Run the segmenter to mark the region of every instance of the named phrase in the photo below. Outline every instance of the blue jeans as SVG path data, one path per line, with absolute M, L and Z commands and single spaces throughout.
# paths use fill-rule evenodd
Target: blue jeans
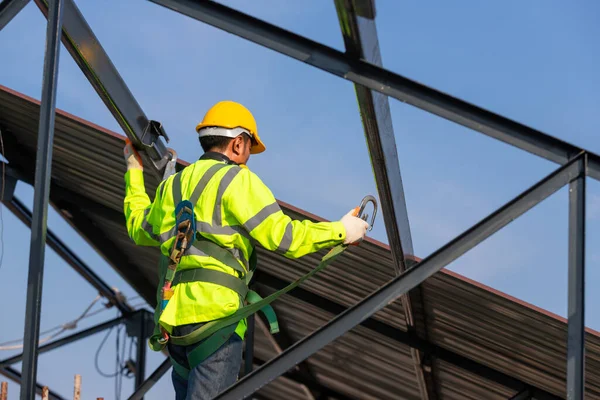
M 241 338 L 235 332 L 227 342 L 214 353 L 193 369 L 190 372 L 187 380 L 179 375 L 172 368 L 172 380 L 176 395 L 176 400 L 207 400 L 212 399 L 224 390 L 236 382 L 241 367 L 243 343 Z M 184 347 L 180 346 L 169 345 L 169 351 L 172 357 L 179 363 L 187 366 L 186 355 L 196 346 L 194 345 Z

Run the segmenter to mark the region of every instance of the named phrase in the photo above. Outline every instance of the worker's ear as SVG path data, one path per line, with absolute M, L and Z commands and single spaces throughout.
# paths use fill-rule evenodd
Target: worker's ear
M 243 154 L 244 150 L 245 141 L 243 137 L 245 135 L 239 135 L 233 139 L 232 146 L 232 152 L 237 155 L 239 155 Z

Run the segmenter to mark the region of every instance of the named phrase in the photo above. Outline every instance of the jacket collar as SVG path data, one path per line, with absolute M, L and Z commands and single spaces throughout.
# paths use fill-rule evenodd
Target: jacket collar
M 219 161 L 224 162 L 227 164 L 232 165 L 239 165 L 233 161 L 228 157 L 224 154 L 218 152 L 210 151 L 205 153 L 200 157 L 200 160 L 207 160 L 207 159 Z

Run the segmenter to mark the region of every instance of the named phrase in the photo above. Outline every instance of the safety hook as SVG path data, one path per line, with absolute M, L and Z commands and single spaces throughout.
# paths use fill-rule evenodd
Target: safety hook
M 357 216 L 365 221 L 369 218 L 368 214 L 363 215 L 364 210 L 366 206 L 369 202 L 373 203 L 374 208 L 369 228 L 368 231 L 371 231 L 373 227 L 377 211 L 377 202 L 374 196 L 370 195 L 366 195 L 361 202 L 359 210 Z

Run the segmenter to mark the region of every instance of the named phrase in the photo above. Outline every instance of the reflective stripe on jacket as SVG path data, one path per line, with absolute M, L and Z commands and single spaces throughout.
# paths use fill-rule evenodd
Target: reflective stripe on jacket
M 201 180 L 206 184 L 194 208 L 197 232 L 232 252 L 246 270 L 256 242 L 268 250 L 275 251 L 289 258 L 297 258 L 341 243 L 345 238 L 345 230 L 341 222 L 327 222 L 295 221 L 283 213 L 270 190 L 255 173 L 230 162 L 224 155 L 217 153 L 207 153 L 199 160 L 180 171 L 182 200 L 189 199 Z M 162 182 L 157 189 L 155 199 L 152 203 L 145 191 L 143 172 L 133 169 L 125 174 L 126 189 L 124 207 L 128 233 L 137 245 L 160 246 L 162 254 L 168 255 L 174 239 L 173 235 L 175 223 L 173 191 L 174 175 Z M 228 288 L 207 282 L 189 282 L 176 285 L 173 296 L 161 316 L 160 322 L 169 332 L 173 326 L 210 321 L 230 315 L 241 306 L 238 294 Z M 219 270 L 239 277 L 235 270 L 216 259 L 191 248 L 181 259 L 178 270 L 200 267 Z M 243 338 L 246 328 L 243 320 L 235 331 Z M 156 298 L 159 303 L 163 278 L 162 273 Z

